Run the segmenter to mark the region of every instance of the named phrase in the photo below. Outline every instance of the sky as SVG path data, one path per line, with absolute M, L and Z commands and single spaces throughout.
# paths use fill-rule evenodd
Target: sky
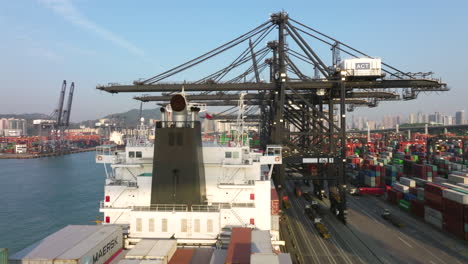
M 468 89 L 466 82 L 468 75 L 468 18 L 468 0 L 382 1 L 325 1 L 243 1 L 178 1 L 58 0 L 26 0 L 22 1 L 0 0 L 0 109 L 0 113 L 52 113 L 57 106 L 62 81 L 75 82 L 75 92 L 71 120 L 76 121 L 95 119 L 111 113 L 123 112 L 140 106 L 132 97 L 140 94 L 109 94 L 95 89 L 96 85 L 111 83 L 130 83 L 137 79 L 151 77 L 191 59 L 240 35 L 268 20 L 270 14 L 283 10 L 296 20 L 321 31 L 407 72 L 425 72 L 432 71 L 450 86 L 451 92 L 422 94 L 414 101 L 381 103 L 376 109 L 360 108 L 353 113 L 373 118 L 387 114 L 405 114 L 418 111 L 429 112 L 437 111 L 451 114 L 459 110 L 468 110 Z M 226 62 L 236 57 L 232 55 L 211 63 L 206 63 L 197 70 L 175 76 L 171 81 L 195 80 L 216 70 L 222 61 Z M 144 108 L 155 108 L 155 103 L 145 103 Z

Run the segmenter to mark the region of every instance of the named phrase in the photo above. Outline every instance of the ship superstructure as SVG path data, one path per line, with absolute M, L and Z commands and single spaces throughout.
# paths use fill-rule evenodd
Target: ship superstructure
M 116 151 L 110 146 L 103 146 L 97 153 L 96 162 L 110 165 L 107 174 L 104 199 L 101 203 L 100 212 L 104 213 L 104 222 L 110 224 L 120 224 L 128 227 L 128 238 L 177 238 L 179 243 L 192 244 L 214 244 L 222 240 L 223 235 L 228 234 L 232 227 L 250 227 L 271 232 L 273 241 L 279 239 L 278 223 L 279 218 L 276 212 L 272 216 L 271 199 L 273 184 L 271 177 L 274 164 L 282 164 L 281 146 L 268 146 L 265 152 L 255 151 L 242 144 L 243 138 L 226 146 L 215 144 L 202 144 L 200 123 L 197 119 L 200 105 L 187 103 L 183 93 L 174 95 L 169 106 L 161 109 L 163 119 L 156 124 L 154 144 L 128 144 L 123 152 Z

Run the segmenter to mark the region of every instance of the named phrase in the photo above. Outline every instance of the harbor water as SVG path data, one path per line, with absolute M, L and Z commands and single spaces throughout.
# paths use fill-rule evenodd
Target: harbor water
M 9 248 L 9 255 L 23 248 L 70 224 L 94 224 L 98 216 L 102 218 L 99 212 L 99 201 L 103 199 L 103 190 L 105 175 L 102 164 L 96 164 L 94 158 L 94 152 L 87 152 L 62 156 L 34 159 L 17 160 L 13 159 L 0 160 L 0 247 Z

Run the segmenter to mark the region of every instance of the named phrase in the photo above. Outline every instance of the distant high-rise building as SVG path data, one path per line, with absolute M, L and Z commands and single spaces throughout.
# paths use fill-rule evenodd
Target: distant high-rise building
M 462 110 L 455 113 L 455 124 L 458 125 L 463 125 L 465 123 L 464 110 Z
M 409 125 L 410 124 L 414 124 L 416 122 L 415 118 L 415 114 L 414 113 L 410 113 L 408 120 Z
M 415 122 L 420 123 L 424 123 L 424 116 L 422 112 L 418 112 L 417 115 L 417 121 Z
M 436 112 L 435 115 L 435 122 L 441 124 L 439 123 L 443 123 L 443 121 L 442 114 L 440 112 Z

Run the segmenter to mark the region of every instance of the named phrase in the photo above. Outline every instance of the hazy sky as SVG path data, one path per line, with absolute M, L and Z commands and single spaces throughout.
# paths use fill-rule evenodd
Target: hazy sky
M 468 75 L 468 1 L 435 0 L 415 1 L 273 1 L 188 1 L 34 0 L 26 1 L 0 0 L 0 31 L 2 35 L 0 43 L 0 113 L 51 113 L 56 106 L 62 80 L 75 81 L 75 99 L 72 112 L 72 121 L 96 118 L 110 113 L 124 111 L 138 107 L 139 103 L 131 99 L 135 94 L 124 94 L 112 95 L 95 90 L 96 85 L 112 82 L 129 82 L 141 78 L 150 77 L 199 55 L 239 35 L 268 20 L 269 14 L 284 9 L 293 18 L 315 28 L 405 71 L 418 72 L 433 71 L 447 83 L 452 90 L 443 94 L 421 94 L 417 100 L 395 103 L 382 103 L 379 108 L 355 110 L 356 115 L 402 114 L 410 111 L 441 112 L 451 113 L 463 109 L 468 110 L 468 89 L 466 82 Z M 197 80 L 197 73 L 180 75 L 179 80 Z M 205 70 L 217 70 L 209 65 L 203 66 Z M 147 103 L 144 108 L 153 108 L 154 104 Z

